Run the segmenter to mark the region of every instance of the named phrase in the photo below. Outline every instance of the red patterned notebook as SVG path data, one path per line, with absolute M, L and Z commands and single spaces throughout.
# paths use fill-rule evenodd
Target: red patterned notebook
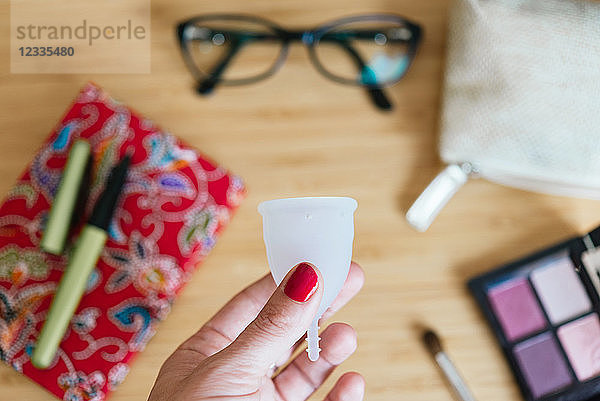
M 128 108 L 112 99 L 96 85 L 88 84 L 81 92 L 63 119 L 42 147 L 0 207 L 0 358 L 62 399 L 72 401 L 88 400 L 101 401 L 126 377 L 132 357 L 141 351 L 155 332 L 158 323 L 169 313 L 172 303 L 196 266 L 211 250 L 219 233 L 227 224 L 233 211 L 245 194 L 243 182 Z M 68 258 L 49 255 L 39 250 L 39 243 L 50 205 L 57 188 L 70 146 L 75 138 L 86 138 L 92 145 L 94 163 L 89 196 L 86 203 L 86 217 L 102 190 L 111 167 L 127 152 L 133 155 L 127 181 L 109 231 L 109 239 L 98 264 L 91 276 L 85 293 L 51 367 L 45 371 L 32 367 L 30 355 Z M 70 237 L 72 244 L 77 232 Z

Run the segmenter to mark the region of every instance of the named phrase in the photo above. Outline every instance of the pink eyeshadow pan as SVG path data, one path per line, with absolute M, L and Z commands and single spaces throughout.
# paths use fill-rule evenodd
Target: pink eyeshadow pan
M 539 304 L 536 299 L 531 286 L 526 278 L 516 278 L 509 281 L 497 285 L 489 290 L 487 294 L 491 306 L 501 326 L 506 337 L 509 341 L 513 341 L 536 332 L 546 327 L 546 320 L 541 309 Z
M 574 321 L 563 326 L 557 330 L 557 334 L 562 345 L 576 374 L 577 378 L 581 381 L 589 379 L 600 374 L 600 322 L 597 314 L 593 314 Z

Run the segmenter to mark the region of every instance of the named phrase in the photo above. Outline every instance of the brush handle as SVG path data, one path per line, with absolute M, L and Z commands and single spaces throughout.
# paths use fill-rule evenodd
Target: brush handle
M 54 358 L 58 348 L 84 292 L 86 288 L 89 276 L 96 265 L 107 238 L 107 233 L 100 228 L 87 224 L 83 229 L 77 242 L 69 263 L 59 283 L 49 311 L 34 350 L 31 360 L 35 367 L 44 369 L 50 366 Z
M 468 388 L 466 384 L 458 372 L 458 371 L 452 362 L 448 357 L 445 352 L 440 352 L 435 355 L 435 359 L 441 369 L 445 375 L 449 383 L 453 389 L 457 396 L 460 401 L 475 401 L 475 399 Z

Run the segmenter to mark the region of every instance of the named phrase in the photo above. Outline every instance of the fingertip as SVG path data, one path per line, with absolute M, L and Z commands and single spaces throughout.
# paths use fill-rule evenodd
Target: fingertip
M 323 277 L 319 267 L 311 262 L 305 261 L 303 261 L 294 266 L 295 267 L 291 270 L 297 269 L 299 266 L 303 265 L 307 265 L 311 267 L 316 273 L 318 277 L 319 282 L 322 283 L 323 281 Z
M 340 377 L 339 381 L 343 382 L 347 389 L 348 393 L 353 397 L 348 400 L 362 400 L 364 397 L 365 388 L 366 384 L 364 379 L 362 375 L 357 372 L 347 372 Z
M 352 287 L 355 292 L 358 292 L 363 286 L 365 282 L 365 274 L 363 269 L 360 265 L 352 261 L 347 280 L 348 284 Z
M 314 265 L 313 263 L 307 262 L 301 262 L 309 265 L 313 268 L 316 273 L 318 277 L 318 281 L 319 283 L 318 287 L 318 291 L 323 292 L 324 288 L 324 279 L 322 274 L 318 266 Z
M 358 294 L 365 282 L 365 273 L 358 263 L 352 262 L 350 266 L 349 271 L 344 284 L 340 292 L 332 304 L 323 315 L 321 319 L 326 320 L 334 314 L 338 310 L 357 294 Z
M 326 399 L 326 401 L 363 401 L 365 390 L 365 381 L 361 374 L 354 372 L 347 372 L 340 377 Z
M 300 262 L 291 269 L 290 270 L 284 279 L 280 287 L 283 289 L 284 294 L 294 301 L 301 303 L 306 303 L 309 301 L 316 302 L 315 298 L 321 298 L 323 291 L 323 278 L 318 268 L 313 264 L 309 262 Z
M 357 350 L 357 334 L 353 327 L 344 323 L 333 323 L 326 328 L 321 334 L 321 346 L 326 354 L 327 360 L 334 365 L 339 365 Z

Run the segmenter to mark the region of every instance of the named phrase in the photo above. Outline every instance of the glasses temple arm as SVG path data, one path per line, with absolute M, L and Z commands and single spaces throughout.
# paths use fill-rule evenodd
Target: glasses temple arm
M 209 75 L 208 77 L 198 82 L 196 90 L 199 94 L 206 95 L 211 93 L 214 88 L 219 82 L 223 73 L 233 58 L 238 52 L 244 42 L 242 41 L 235 41 L 231 43 L 231 47 L 228 53 L 226 53 L 222 59 Z
M 388 111 L 392 109 L 392 105 L 387 96 L 382 88 L 374 85 L 365 86 L 368 94 L 373 102 L 379 109 Z M 366 66 L 366 64 L 355 49 L 346 41 L 338 41 L 342 48 L 348 52 L 359 68 L 359 71 L 363 71 Z

